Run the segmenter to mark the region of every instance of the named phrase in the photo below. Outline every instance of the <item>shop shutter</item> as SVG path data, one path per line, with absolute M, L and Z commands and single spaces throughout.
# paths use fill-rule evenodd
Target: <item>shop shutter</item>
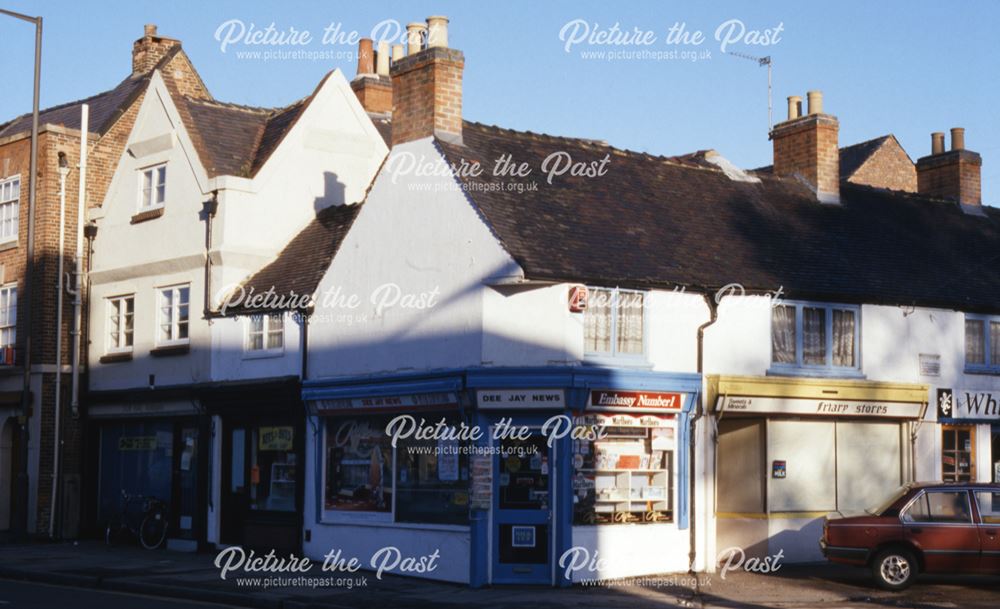
M 822 421 L 784 421 L 770 420 L 768 424 L 768 440 L 767 463 L 769 480 L 768 491 L 768 507 L 770 512 L 805 512 L 832 511 L 836 509 L 835 481 L 836 477 L 835 440 L 835 423 Z M 774 477 L 775 461 L 784 463 L 784 477 Z
M 899 423 L 845 422 L 837 422 L 837 509 L 842 512 L 860 512 L 879 503 L 894 489 L 902 484 L 901 429 Z

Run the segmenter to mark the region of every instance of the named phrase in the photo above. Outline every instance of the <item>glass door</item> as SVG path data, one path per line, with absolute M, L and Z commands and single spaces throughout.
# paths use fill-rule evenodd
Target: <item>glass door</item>
M 223 441 L 223 472 L 221 541 L 225 544 L 242 545 L 244 541 L 244 524 L 250 503 L 251 474 L 248 470 L 248 437 L 247 428 L 243 426 L 234 426 L 225 431 Z
M 494 465 L 493 582 L 498 583 L 552 583 L 552 517 L 553 477 L 551 473 L 552 455 L 539 429 L 535 429 L 527 439 L 502 439 L 498 441 L 498 450 L 494 457 Z
M 178 444 L 174 451 L 175 459 L 174 467 L 176 484 L 178 488 L 177 511 L 176 517 L 172 525 L 177 534 L 171 535 L 187 539 L 195 539 L 198 505 L 198 430 L 196 426 L 183 424 L 175 435 Z
M 956 426 L 944 425 L 942 429 L 942 467 L 943 481 L 950 482 L 969 482 L 975 480 L 975 467 L 974 456 L 975 452 L 974 427 L 970 426 Z

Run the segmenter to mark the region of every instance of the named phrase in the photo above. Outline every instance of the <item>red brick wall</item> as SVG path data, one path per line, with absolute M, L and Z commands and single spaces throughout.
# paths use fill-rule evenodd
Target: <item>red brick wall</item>
M 906 153 L 894 138 L 890 138 L 874 152 L 847 180 L 851 183 L 908 192 L 917 192 L 917 174 L 915 166 Z
M 351 82 L 352 89 L 367 112 L 378 113 L 391 113 L 393 105 L 393 92 L 391 80 L 385 77 L 364 76 L 357 78 Z
M 460 136 L 462 131 L 462 74 L 464 66 L 464 56 L 460 51 L 438 47 L 433 47 L 403 58 L 391 67 L 393 96 L 392 137 L 393 145 L 435 135 L 447 134 Z
M 782 176 L 800 176 L 821 193 L 839 194 L 839 153 L 838 140 L 839 124 L 836 118 L 830 115 L 814 114 L 777 124 L 772 133 L 774 157 L 774 174 Z
M 977 205 L 981 204 L 981 168 L 982 162 L 980 154 L 966 150 L 952 150 L 941 154 L 920 158 L 917 164 L 917 174 L 918 192 L 927 196 L 958 201 L 964 204 Z

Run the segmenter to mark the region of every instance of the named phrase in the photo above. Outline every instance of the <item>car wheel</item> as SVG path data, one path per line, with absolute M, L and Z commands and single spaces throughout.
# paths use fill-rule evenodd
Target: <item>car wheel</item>
M 902 590 L 910 586 L 917 576 L 918 566 L 915 558 L 911 551 L 900 548 L 890 548 L 877 554 L 872 565 L 873 574 L 878 585 L 883 589 L 897 591 Z

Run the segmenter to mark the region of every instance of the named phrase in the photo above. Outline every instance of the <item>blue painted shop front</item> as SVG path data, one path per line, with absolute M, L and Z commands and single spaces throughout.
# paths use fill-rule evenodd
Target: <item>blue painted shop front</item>
M 397 547 L 403 555 L 438 556 L 436 569 L 420 573 L 400 573 L 479 586 L 495 584 L 569 585 L 574 581 L 603 577 L 582 566 L 590 558 L 626 565 L 613 576 L 642 575 L 663 571 L 654 565 L 629 565 L 623 547 L 635 552 L 634 539 L 657 539 L 646 532 L 670 530 L 678 536 L 689 527 L 689 417 L 701 386 L 699 375 L 588 367 L 549 367 L 545 368 L 477 368 L 304 383 L 303 394 L 315 432 L 309 435 L 315 444 L 307 478 L 314 481 L 315 519 L 305 527 L 340 548 Z M 687 563 L 687 547 L 648 547 L 649 556 L 678 553 L 674 564 Z

